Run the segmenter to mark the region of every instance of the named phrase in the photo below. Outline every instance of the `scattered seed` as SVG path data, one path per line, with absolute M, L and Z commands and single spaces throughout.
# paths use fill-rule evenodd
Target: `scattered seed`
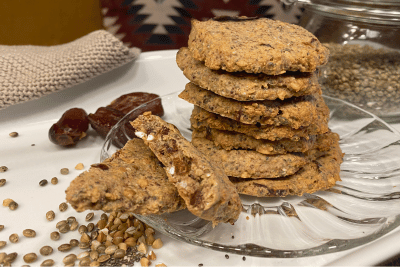
M 65 220 L 63 220 L 59 221 L 56 225 L 56 228 L 59 229 L 63 226 L 68 224 L 69 223 Z
M 201 263 L 197 266 L 202 267 L 204 265 Z
M 152 246 L 154 249 L 158 249 L 162 247 L 163 245 L 163 243 L 159 237 L 158 239 L 157 239 L 153 242 Z
M 51 180 L 51 184 L 55 185 L 58 184 L 58 178 L 57 177 L 53 177 Z
M 15 234 L 11 234 L 9 237 L 10 242 L 13 243 L 17 243 L 19 241 L 19 237 L 18 234 L 14 233 Z
M 59 232 L 64 234 L 70 231 L 70 226 L 67 224 L 62 225 L 59 229 Z
M 105 251 L 106 254 L 110 255 L 114 254 L 114 252 L 119 248 L 115 245 L 113 245 L 108 247 L 107 247 Z
M 25 237 L 32 238 L 36 236 L 36 232 L 34 230 L 30 229 L 25 229 L 24 231 L 23 229 L 23 234 Z
M 146 258 L 144 257 L 140 259 L 140 263 L 142 267 L 148 267 L 150 265 L 150 261 Z
M 86 221 L 91 221 L 93 219 L 94 215 L 94 214 L 95 213 L 91 212 L 87 214 L 85 218 Z
M 101 255 L 98 259 L 98 262 L 102 263 L 103 262 L 108 261 L 106 260 L 110 259 L 110 255 L 106 254 L 103 254 L 105 255 Z
M 121 244 L 118 244 L 118 248 L 123 250 L 126 251 L 127 251 L 128 247 L 127 244 L 123 243 L 119 243 Z
M 35 253 L 29 253 L 25 255 L 24 254 L 23 260 L 27 263 L 31 263 L 36 261 L 37 259 L 37 254 Z
M 148 253 L 148 259 L 151 261 L 157 260 L 155 259 L 157 258 L 155 253 L 153 252 L 155 251 L 150 251 L 149 255 Z
M 8 206 L 10 210 L 16 210 L 18 207 L 19 206 L 18 203 L 17 203 L 14 201 L 13 201 L 8 205 L 10 206 Z
M 58 249 L 58 250 L 62 252 L 66 252 L 70 250 L 71 250 L 72 246 L 69 244 L 63 244 L 59 246 Z
M 76 170 L 82 170 L 84 167 L 83 163 L 78 163 L 75 167 Z
M 225 258 L 228 259 L 229 259 L 229 255 L 227 254 L 225 254 Z
M 9 205 L 13 202 L 15 201 L 9 198 L 6 199 L 4 199 L 3 202 L 3 206 L 5 207 L 9 207 Z
M 105 252 L 106 246 L 103 244 L 99 246 L 96 250 L 99 254 L 104 254 Z
M 84 233 L 81 235 L 80 242 L 90 242 L 91 240 L 87 233 Z
M 53 231 L 50 235 L 50 239 L 54 241 L 56 241 L 60 239 L 60 235 L 59 232 L 54 231 L 54 233 Z
M 67 168 L 62 168 L 60 171 L 60 172 L 62 175 L 66 175 L 69 174 L 69 169 Z
M 246 220 L 249 220 L 250 219 L 249 216 L 246 216 Z
M 246 257 L 244 255 L 242 258 L 243 261 L 246 261 Z
M 6 255 L 3 261 L 5 263 L 10 263 L 14 262 L 18 255 L 18 253 L 14 252 L 12 253 L 10 253 Z M 4 264 L 3 266 L 5 266 Z
M 6 172 L 8 169 L 8 167 L 4 166 L 0 166 L 0 173 Z
M 100 262 L 98 261 L 94 261 L 92 262 L 91 262 L 89 266 L 97 267 L 100 266 Z
M 81 252 L 81 253 L 77 255 L 77 259 L 81 260 L 82 259 L 87 258 L 85 257 L 89 257 L 90 253 L 89 251 L 84 251 L 86 252 Z
M 79 248 L 84 249 L 86 249 L 90 247 L 90 243 L 88 242 L 80 242 L 79 244 Z
M 79 225 L 78 232 L 81 234 L 89 232 L 88 231 L 87 227 L 85 225 L 81 225 L 80 227 Z
M 90 258 L 88 257 L 81 259 L 79 263 L 79 266 L 89 266 L 91 262 Z
M 87 228 L 88 232 L 92 232 L 94 228 L 94 224 L 93 223 L 89 223 L 87 226 Z
M 4 258 L 5 258 L 7 254 L 5 252 L 1 252 L 0 255 L 0 264 L 2 264 L 4 260 Z
M 1 232 L 4 228 L 4 225 L 0 225 L 0 230 Z
M 79 241 L 76 239 L 71 239 L 70 242 L 69 242 L 72 247 L 77 247 L 79 245 Z
M 67 221 L 67 223 L 71 224 L 76 221 L 76 218 L 73 216 L 69 216 L 71 217 L 68 217 L 66 221 Z
M 231 238 L 234 239 L 235 238 L 233 234 Z
M 68 264 L 74 263 L 77 259 L 77 256 L 74 254 L 70 254 L 66 256 L 65 256 L 63 260 L 63 263 L 67 265 Z
M 17 138 L 19 134 L 17 133 L 19 132 L 12 132 L 8 134 L 10 135 L 8 136 L 15 138 L 16 136 Z
M 70 228 L 71 231 L 75 231 L 79 226 L 79 223 L 76 221 L 75 221 L 71 223 Z
M 5 241 L 0 241 L 0 249 L 4 248 L 6 246 L 7 242 Z M 0 261 L 0 263 L 1 263 L 1 262 Z
M 44 266 L 42 267 L 49 266 L 53 266 L 55 264 L 54 260 L 50 259 L 46 259 L 48 260 L 43 261 L 40 266 Z
M 4 186 L 6 183 L 6 179 L 0 179 L 0 187 Z
M 66 211 L 68 208 L 68 204 L 64 202 L 59 205 L 59 210 L 62 212 Z
M 35 144 L 31 144 L 31 146 L 35 146 Z
M 46 219 L 49 221 L 53 221 L 55 217 L 55 215 L 54 211 L 51 210 L 47 212 L 46 215 Z
M 48 181 L 45 179 L 44 179 L 40 181 L 39 184 L 40 186 L 44 186 L 47 185 Z
M 41 255 L 46 256 L 50 255 L 53 251 L 53 248 L 49 246 L 44 246 L 39 250 L 41 251 L 39 251 Z
M 106 221 L 107 223 L 108 219 L 108 215 L 106 213 L 102 213 L 104 214 L 101 214 L 100 219 Z
M 166 267 L 168 266 L 162 263 L 159 264 L 156 264 L 155 267 Z

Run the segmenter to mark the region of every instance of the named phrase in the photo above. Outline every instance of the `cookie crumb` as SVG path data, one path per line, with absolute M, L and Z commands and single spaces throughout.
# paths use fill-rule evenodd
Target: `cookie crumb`
M 82 170 L 84 167 L 83 163 L 78 163 L 75 167 L 76 170 Z
M 246 220 L 249 220 L 250 219 L 249 216 L 246 216 Z

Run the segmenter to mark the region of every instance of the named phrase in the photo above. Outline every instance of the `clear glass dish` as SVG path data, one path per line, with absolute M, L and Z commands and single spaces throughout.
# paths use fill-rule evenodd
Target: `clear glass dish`
M 330 190 L 307 194 L 301 197 L 263 198 L 242 196 L 243 210 L 238 220 L 234 225 L 220 224 L 213 229 L 210 222 L 198 218 L 186 210 L 159 216 L 136 216 L 141 220 L 163 233 L 175 239 L 214 250 L 251 256 L 284 258 L 312 256 L 341 251 L 356 247 L 372 241 L 400 226 L 400 134 L 376 116 L 342 100 L 323 96 L 331 111 L 330 126 L 331 130 L 339 134 L 341 147 L 345 155 L 341 170 L 342 181 Z M 166 114 L 162 118 L 175 125 L 187 139 L 191 139 L 190 118 L 193 105 L 181 100 L 177 92 L 160 98 Z M 129 138 L 130 133 L 123 128 L 129 119 L 129 113 L 109 132 L 101 151 L 101 161 L 118 150 L 118 140 L 124 135 Z

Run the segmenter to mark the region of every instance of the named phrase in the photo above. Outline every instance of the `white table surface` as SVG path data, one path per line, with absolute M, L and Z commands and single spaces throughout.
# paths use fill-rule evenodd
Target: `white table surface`
M 60 241 L 50 241 L 49 234 L 55 230 L 55 223 L 70 216 L 74 216 L 82 223 L 87 212 L 78 214 L 71 207 L 64 213 L 58 212 L 58 205 L 66 199 L 64 191 L 68 186 L 70 181 L 81 172 L 74 169 L 75 164 L 82 162 L 86 169 L 91 164 L 99 161 L 99 153 L 103 140 L 98 136 L 89 134 L 89 138 L 75 147 L 68 149 L 57 147 L 48 140 L 47 135 L 49 127 L 57 121 L 63 112 L 72 107 L 82 107 L 89 113 L 95 111 L 97 107 L 107 105 L 113 99 L 128 92 L 141 91 L 156 93 L 162 95 L 183 89 L 187 81 L 176 65 L 171 66 L 170 62 L 175 56 L 176 51 L 144 52 L 135 63 L 131 63 L 75 87 L 43 97 L 39 99 L 10 107 L 0 111 L 0 166 L 5 165 L 10 170 L 0 174 L 0 178 L 7 178 L 7 184 L 0 189 L 0 201 L 10 197 L 19 203 L 19 208 L 14 211 L 0 207 L 0 223 L 6 226 L 0 233 L 0 240 L 8 241 L 7 246 L 1 250 L 7 253 L 15 252 L 19 255 L 14 265 L 23 265 L 22 255 L 31 252 L 38 252 L 43 245 L 51 245 L 56 250 L 57 246 L 74 238 L 79 238 L 77 231 L 64 234 Z M 153 265 L 161 262 L 169 266 L 197 266 L 201 263 L 205 266 L 318 266 L 330 264 L 335 265 L 369 265 L 377 263 L 395 254 L 400 251 L 399 241 L 400 231 L 395 231 L 374 242 L 361 247 L 342 252 L 312 257 L 288 259 L 247 257 L 244 262 L 241 255 L 229 254 L 229 259 L 225 258 L 225 253 L 210 250 L 174 240 L 166 236 L 161 236 L 165 246 L 155 251 L 157 258 Z M 31 266 L 39 265 L 44 259 L 53 258 L 58 265 L 62 265 L 62 259 L 66 254 L 55 251 L 51 257 L 40 256 L 37 262 Z M 56 175 L 59 179 L 59 184 L 40 187 L 38 184 L 41 179 L 49 180 Z M 30 239 L 22 236 L 22 229 L 30 228 L 36 230 L 37 237 Z M 45 221 L 45 213 L 49 210 L 54 210 L 57 218 L 52 222 Z M 11 233 L 18 233 L 21 240 L 16 244 L 12 244 L 7 240 Z M 70 168 L 69 175 L 60 175 L 59 170 L 65 167 Z M 11 138 L 8 134 L 14 131 L 19 132 L 19 137 Z M 96 212 L 95 222 L 99 219 L 100 212 Z M 155 59 L 158 64 L 146 64 Z M 400 124 L 392 125 L 400 131 Z M 164 75 L 167 69 L 173 75 Z M 77 248 L 70 253 L 80 253 Z M 135 266 L 141 266 L 138 262 Z

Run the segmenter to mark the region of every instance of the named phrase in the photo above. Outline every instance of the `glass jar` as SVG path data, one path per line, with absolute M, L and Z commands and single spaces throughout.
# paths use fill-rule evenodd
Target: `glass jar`
M 296 2 L 304 4 L 304 12 L 299 24 L 314 34 L 320 41 L 330 49 L 330 56 L 328 64 L 321 69 L 320 81 L 324 94 L 348 101 L 379 116 L 387 121 L 400 121 L 400 0 L 300 0 Z M 297 0 L 286 0 L 286 4 Z

